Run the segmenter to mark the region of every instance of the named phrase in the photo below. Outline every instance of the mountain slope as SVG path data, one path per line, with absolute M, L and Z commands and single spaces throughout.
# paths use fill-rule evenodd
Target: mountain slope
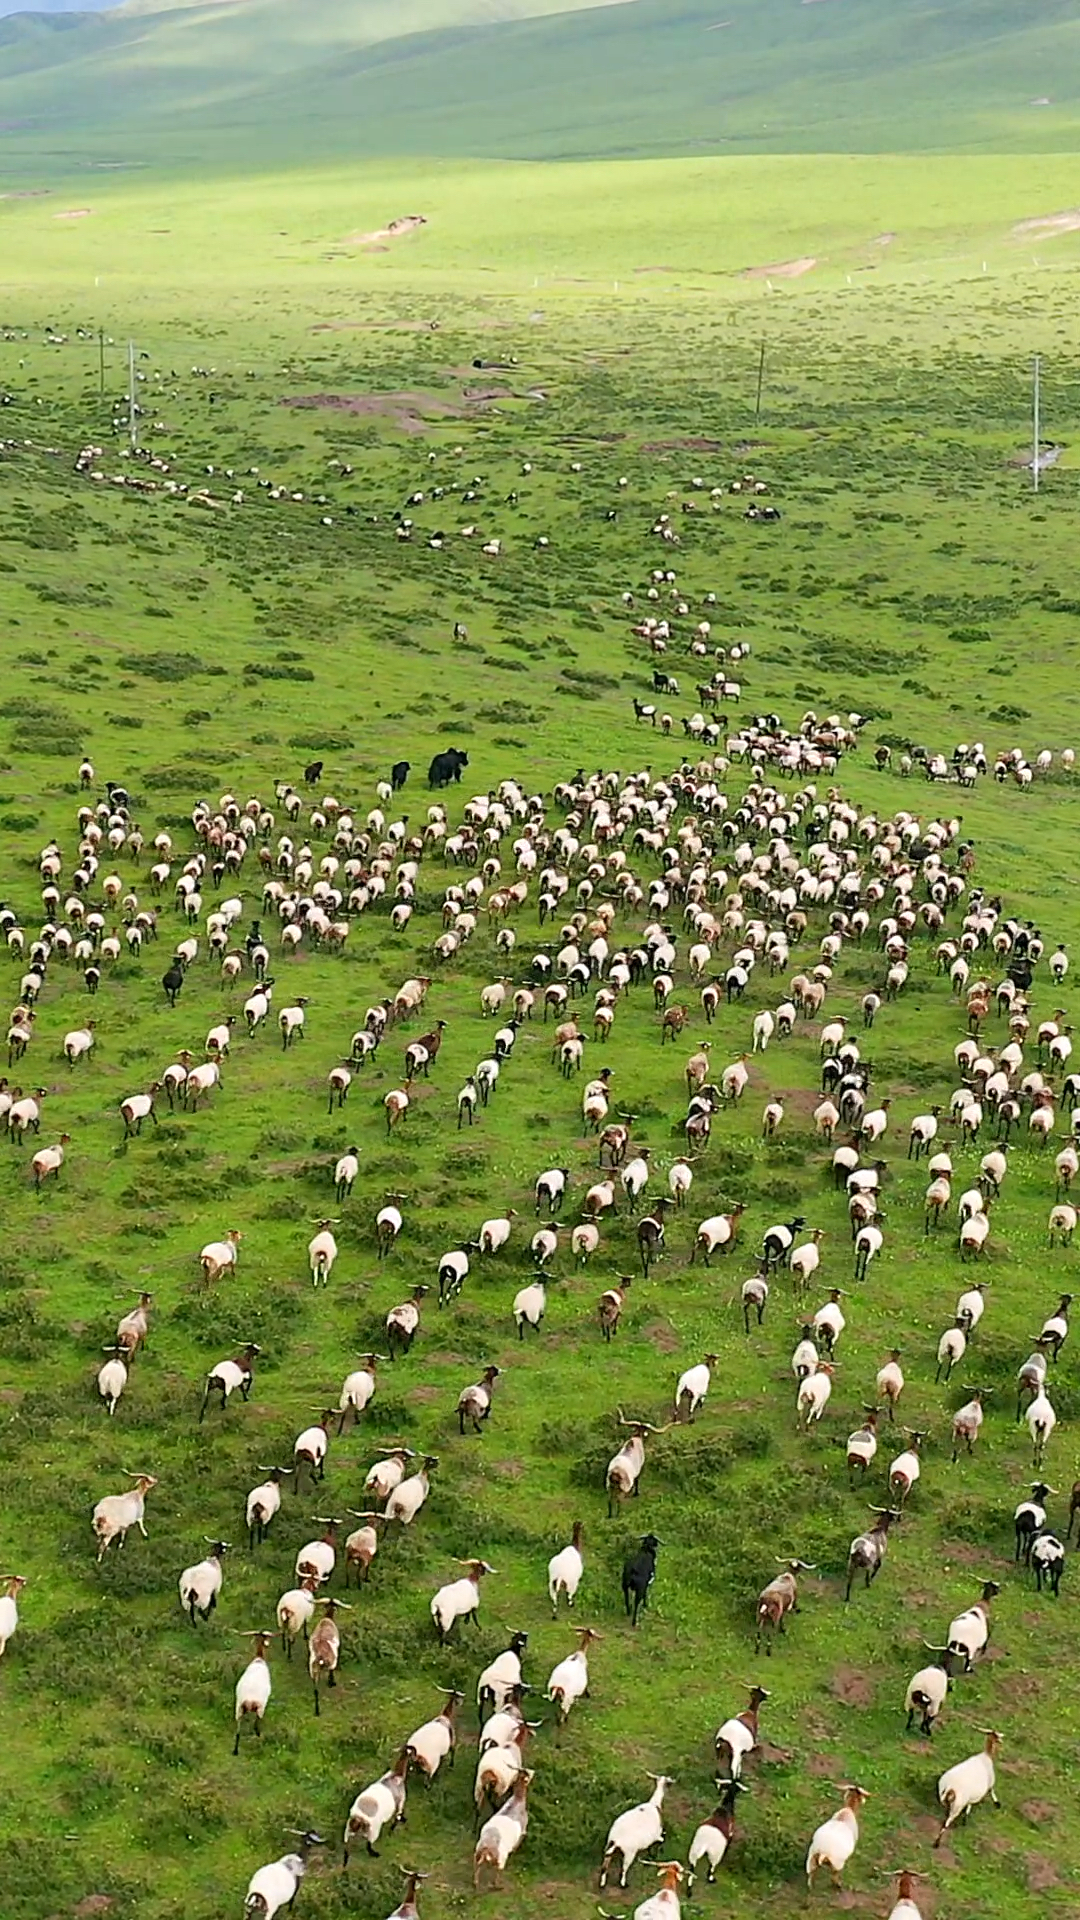
M 1072 0 L 645 0 L 565 12 L 565 0 L 310 0 L 234 0 L 223 4 L 148 14 L 135 8 L 84 16 L 23 16 L 0 23 L 0 156 L 48 153 L 58 165 L 89 158 L 160 160 L 178 167 L 261 164 L 368 155 L 472 155 L 522 158 L 741 151 L 1040 150 L 1080 147 L 1080 15 Z

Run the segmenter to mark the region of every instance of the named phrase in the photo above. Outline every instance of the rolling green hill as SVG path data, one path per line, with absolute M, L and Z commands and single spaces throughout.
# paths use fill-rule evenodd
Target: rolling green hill
M 31 157 L 65 170 L 87 161 L 161 163 L 186 171 L 371 156 L 485 156 L 523 159 L 778 151 L 1061 151 L 1076 146 L 1080 85 L 1080 21 L 1073 0 L 889 0 L 636 0 L 582 9 L 551 0 L 416 0 L 405 10 L 384 0 L 238 0 L 232 3 L 147 13 L 143 4 L 102 14 L 19 16 L 0 23 L 0 163 Z

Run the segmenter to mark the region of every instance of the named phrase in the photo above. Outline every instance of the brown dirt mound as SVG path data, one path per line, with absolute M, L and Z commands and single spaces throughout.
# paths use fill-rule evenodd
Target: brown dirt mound
M 420 319 L 405 319 L 394 321 L 389 320 L 369 321 L 346 321 L 317 323 L 309 329 L 314 333 L 354 331 L 387 331 L 428 332 L 437 326 L 437 322 Z
M 426 431 L 430 420 L 461 417 L 462 408 L 449 401 L 432 395 L 415 392 L 385 392 L 349 395 L 324 393 L 283 397 L 280 404 L 299 409 L 320 409 L 367 417 L 388 417 L 404 432 L 420 434 Z
M 647 453 L 673 451 L 717 452 L 722 450 L 723 443 L 715 439 L 702 436 L 686 437 L 647 443 L 643 444 L 642 451 Z
M 872 1703 L 873 1690 L 867 1675 L 863 1672 L 847 1666 L 839 1666 L 830 1678 L 830 1691 L 845 1705 L 867 1709 Z
M 386 227 L 368 232 L 355 233 L 347 237 L 345 244 L 364 247 L 382 247 L 386 241 L 403 237 L 414 233 L 427 224 L 426 216 L 410 215 L 393 219 Z
M 1013 237 L 1024 238 L 1049 238 L 1066 233 L 1080 231 L 1080 210 L 1070 210 L 1047 216 L 1029 218 L 1015 224 L 1011 230 Z
M 819 261 L 814 257 L 803 257 L 795 260 L 744 269 L 742 277 L 753 279 L 793 279 L 801 277 L 815 268 Z

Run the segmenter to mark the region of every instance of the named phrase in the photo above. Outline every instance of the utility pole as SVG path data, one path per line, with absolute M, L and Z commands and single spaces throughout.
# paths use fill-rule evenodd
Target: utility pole
M 1041 440 L 1040 425 L 1040 389 L 1041 357 L 1036 354 L 1034 358 L 1033 375 L 1033 484 L 1035 493 L 1039 490 Z
M 759 420 L 761 408 L 765 367 L 766 344 L 763 336 L 761 341 L 757 380 L 757 385 L 755 409 L 755 423 Z
M 129 341 L 129 435 L 130 449 L 133 453 L 137 450 L 138 438 L 135 375 L 135 349 L 133 341 Z

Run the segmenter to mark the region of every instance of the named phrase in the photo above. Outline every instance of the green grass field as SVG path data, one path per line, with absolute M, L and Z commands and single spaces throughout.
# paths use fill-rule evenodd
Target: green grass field
M 382 0 L 318 0 L 301 10 L 283 0 L 171 7 L 138 3 L 85 16 L 23 14 L 0 24 L 0 157 L 66 160 L 76 168 L 122 164 L 199 176 L 395 156 L 559 159 L 835 152 L 1071 152 L 1078 96 L 1077 20 L 1068 0 L 893 0 L 836 0 L 808 6 L 781 0 L 632 0 L 584 7 L 579 0 L 427 0 L 404 7 Z
M 399 1898 L 398 1862 L 431 1869 L 421 1913 L 587 1920 L 608 1822 L 647 1791 L 645 1769 L 673 1773 L 664 1857 L 680 1856 L 712 1799 L 712 1736 L 756 1674 L 774 1688 L 735 1850 L 692 1914 L 801 1912 L 807 1839 L 850 1778 L 873 1791 L 840 1904 L 866 1916 L 888 1909 L 879 1867 L 927 1867 L 926 1916 L 1068 1917 L 1077 1910 L 1075 1574 L 1054 1603 L 1012 1566 L 1012 1511 L 1031 1477 L 1027 1430 L 1013 1427 L 1013 1375 L 1075 1266 L 1075 1252 L 1046 1250 L 1052 1160 L 1019 1141 L 986 1258 L 989 1306 L 968 1368 L 935 1387 L 934 1350 L 965 1279 L 951 1233 L 923 1240 L 923 1174 L 904 1162 L 909 1119 L 951 1093 L 962 1013 L 920 935 L 907 991 L 865 1042 L 879 1090 L 893 1094 L 886 1252 L 849 1306 L 831 1409 L 811 1439 L 795 1437 L 790 1287 L 776 1283 L 763 1328 L 745 1336 L 735 1297 L 770 1223 L 800 1213 L 826 1231 L 822 1284 L 852 1285 L 846 1211 L 807 1119 L 818 1080 L 816 1026 L 756 1060 L 743 1106 L 722 1116 L 662 1264 L 633 1290 L 617 1343 L 601 1345 L 595 1299 L 637 1256 L 625 1209 L 584 1271 L 559 1251 L 540 1339 L 518 1346 L 509 1303 L 528 1274 L 534 1176 L 569 1164 L 572 1222 L 597 1157 L 537 1016 L 474 1132 L 455 1131 L 455 1092 L 492 1042 L 479 990 L 505 970 L 485 917 L 457 962 L 430 964 L 445 886 L 464 877 L 427 856 L 410 927 L 393 935 L 386 909 L 355 919 L 343 956 L 273 954 L 277 1006 L 308 996 L 306 1041 L 284 1054 L 274 1026 L 235 1042 L 218 1096 L 124 1147 L 118 1106 L 241 1001 L 202 952 L 171 1012 L 159 984 L 181 926 L 165 893 L 157 945 L 109 970 L 92 1007 L 75 969 L 50 969 L 20 1084 L 47 1087 L 41 1142 L 72 1135 L 61 1183 L 34 1196 L 24 1154 L 3 1146 L 1 1568 L 29 1576 L 0 1676 L 3 1913 L 19 1920 L 98 1911 L 145 1920 L 208 1920 L 240 1911 L 248 1875 L 309 1821 L 330 1837 L 296 1912 L 383 1920 Z M 1073 782 L 940 791 L 872 768 L 877 741 L 1075 747 L 1076 232 L 1013 230 L 1074 204 L 1068 157 L 698 159 L 557 168 L 407 161 L 200 181 L 82 173 L 34 134 L 21 149 L 15 198 L 1 201 L 0 478 L 0 892 L 30 931 L 40 924 L 38 857 L 54 835 L 74 869 L 80 755 L 130 787 L 145 835 L 168 829 L 183 864 L 196 800 L 261 795 L 322 756 L 325 790 L 366 814 L 393 760 L 410 758 L 409 831 L 427 818 L 426 761 L 449 742 L 471 755 L 449 816 L 508 776 L 546 797 L 579 766 L 676 768 L 697 676 L 684 639 L 708 592 L 716 641 L 750 640 L 742 711 L 860 711 L 873 717 L 836 783 L 861 809 L 960 812 L 986 890 L 1079 951 Z M 302 1661 L 277 1654 L 265 1734 L 232 1759 L 232 1689 L 248 1647 L 232 1633 L 268 1623 L 315 1515 L 357 1505 L 377 1446 L 398 1435 L 441 1456 L 429 1504 L 404 1539 L 387 1542 L 345 1626 L 341 1684 L 316 1723 Z M 599 1627 L 591 1690 L 560 1742 L 539 1733 L 531 1832 L 500 1896 L 471 1896 L 472 1699 L 480 1666 L 521 1626 L 538 1688 L 572 1641 L 546 1604 L 545 1563 L 579 1517 L 587 1528 L 580 1618 Z M 386 1312 L 487 1216 L 517 1208 L 514 1238 L 381 1381 L 360 1429 L 332 1442 L 324 1489 L 287 1500 L 261 1550 L 243 1545 L 243 1497 L 381 1333 Z M 849 1492 L 842 1445 L 894 1340 L 904 1347 L 906 1419 L 931 1429 L 923 1478 L 875 1588 L 842 1608 L 845 1551 L 885 1481 Z M 688 1042 L 665 1049 L 646 987 L 622 1004 L 606 1055 L 660 1173 L 681 1148 L 684 1058 L 706 1035 L 681 940 L 676 996 L 693 1007 Z M 337 1849 L 347 1805 L 454 1683 L 469 1696 L 458 1768 L 410 1794 L 408 1825 L 342 1875 Z M 393 1032 L 332 1117 L 325 1084 L 369 1005 L 425 971 L 447 1040 L 403 1131 L 387 1142 L 382 1102 L 422 1021 Z M 992 1659 L 955 1689 L 932 1749 L 902 1731 L 905 1682 L 985 1576 L 1001 1580 Z M 721 1356 L 705 1413 L 651 1446 L 640 1501 L 608 1521 L 603 1486 L 619 1406 L 662 1421 L 679 1371 L 711 1348 Z M 665 661 L 683 682 L 670 739 L 634 725 L 631 698 L 650 699 L 652 658 L 632 630 L 653 567 L 673 564 L 693 611 Z M 1001 1800 L 934 1857 L 934 1782 L 990 1722 L 1002 1729 Z M 92 443 L 108 476 L 134 472 L 123 428 L 127 338 L 138 347 L 142 439 L 220 512 L 83 479 L 72 463 Z M 128 1293 L 154 1289 L 152 1336 L 110 1424 L 93 1379 Z M 754 1596 L 786 1552 L 819 1563 L 778 1656 L 754 1661 Z M 89 1509 L 139 1467 L 159 1475 L 142 1538 L 95 1568 Z M 439 1652 L 428 1600 L 471 1552 L 493 1561 L 477 1633 Z M 217 1530 L 236 1542 L 214 1623 L 191 1631 L 175 1583 Z M 247 1337 L 264 1347 L 251 1403 L 197 1420 L 206 1368 Z M 623 1621 L 618 1577 L 626 1546 L 649 1525 L 664 1539 L 652 1606 L 636 1635 Z M 1067 1490 L 1077 1470 L 1076 1353 L 1064 1349 L 1047 1477 Z M 1032 352 L 1044 354 L 1044 432 L 1065 449 L 1036 499 L 1026 473 Z M 687 1263 L 697 1221 L 745 1201 L 741 1248 L 709 1273 Z M 760 973 L 711 1031 L 719 1066 L 749 1047 L 752 1013 L 784 993 Z M 997 1388 L 975 1458 L 949 1466 L 949 1418 L 973 1381 Z M 826 1007 L 853 1017 L 884 964 L 872 941 L 844 951 Z M 456 1437 L 455 1397 L 489 1360 L 506 1368 L 483 1439 Z M 306 1277 L 311 1221 L 333 1211 L 341 1255 L 325 1294 Z M 237 1276 L 206 1292 L 197 1250 L 233 1227 L 245 1234 Z M 728 483 L 749 469 L 767 481 L 782 524 L 750 526 Z M 372 1223 L 386 1193 L 406 1194 L 403 1238 L 380 1270 Z M 346 241 L 414 211 L 428 226 L 382 253 Z M 329 1170 L 351 1140 L 363 1163 L 352 1201 L 334 1206 Z M 535 885 L 516 923 L 515 981 L 539 944 Z M 69 1073 L 60 1043 L 90 1015 L 99 1022 L 94 1056 Z M 776 1090 L 790 1094 L 776 1143 L 760 1141 L 761 1107 Z M 605 1907 L 629 1911 L 653 1880 L 643 1867 Z M 1073 1002 L 1040 969 L 1035 1015 Z M 814 256 L 803 277 L 743 274 Z M 659 512 L 674 517 L 678 549 L 649 535 Z M 262 877 L 245 866 L 246 909 L 258 913 Z M 640 936 L 643 912 L 618 915 L 619 941 Z M 817 959 L 819 914 L 794 965 Z M 24 967 L 2 959 L 13 1007 Z M 117 867 L 144 900 L 147 868 Z M 959 1193 L 978 1161 L 957 1151 Z

